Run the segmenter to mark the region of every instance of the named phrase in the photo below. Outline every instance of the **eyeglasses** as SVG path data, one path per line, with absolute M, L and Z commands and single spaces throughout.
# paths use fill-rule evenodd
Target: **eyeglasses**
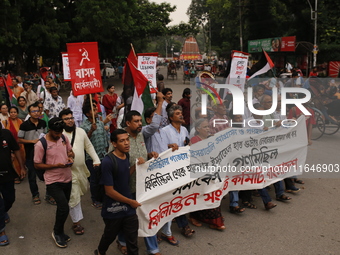
M 73 120 L 75 118 L 73 117 L 68 117 L 63 119 L 64 121 Z
M 36 113 L 40 112 L 40 110 L 32 110 L 31 113 Z

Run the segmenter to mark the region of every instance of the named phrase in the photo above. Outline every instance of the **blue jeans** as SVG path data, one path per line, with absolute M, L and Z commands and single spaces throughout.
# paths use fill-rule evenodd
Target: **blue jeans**
M 0 184 L 0 232 L 3 232 L 5 229 L 5 221 L 8 216 L 7 217 L 7 213 L 12 206 L 15 200 L 15 194 L 14 181 L 11 182 L 1 183 Z
M 262 199 L 264 204 L 268 204 L 267 203 L 272 201 L 272 200 L 266 188 L 262 188 L 264 189 L 259 189 L 258 191 Z M 283 181 L 280 181 L 273 184 L 275 189 L 276 197 L 277 198 L 284 194 L 284 190 Z
M 95 200 L 96 194 L 96 189 L 97 185 L 96 180 L 96 175 L 95 170 L 93 166 L 93 160 L 86 160 L 86 165 L 88 169 L 90 172 L 90 177 L 88 178 L 90 183 L 90 185 L 91 199 L 93 203 L 98 202 Z
M 58 182 L 47 185 L 47 190 L 51 196 L 55 199 L 57 206 L 55 221 L 54 230 L 55 235 L 60 235 L 64 234 L 64 225 L 67 219 L 69 212 L 69 206 L 68 204 L 70 199 L 72 184 L 72 182 L 67 183 L 63 183 Z
M 238 206 L 239 196 L 238 191 L 230 191 L 229 194 L 230 203 L 229 206 L 232 207 L 236 207 Z

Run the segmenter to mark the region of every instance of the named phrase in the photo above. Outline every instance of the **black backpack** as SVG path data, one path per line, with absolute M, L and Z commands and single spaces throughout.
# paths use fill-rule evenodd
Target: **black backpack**
M 95 187 L 93 187 L 94 191 L 94 197 L 96 201 L 103 203 L 105 196 L 105 190 L 104 185 L 100 182 L 102 177 L 102 167 L 101 169 L 102 163 L 100 166 L 96 167 L 95 168 Z M 112 168 L 113 174 L 113 178 L 115 178 L 118 174 L 118 167 L 117 162 L 115 156 L 111 151 L 105 156 L 108 156 L 111 160 L 113 164 L 113 170 Z M 127 158 L 129 161 L 129 153 L 126 153 Z
M 42 145 L 44 149 L 44 154 L 42 163 L 46 164 L 46 154 L 47 146 L 47 142 L 45 137 L 43 137 L 39 139 L 42 144 Z M 36 174 L 41 181 L 44 181 L 44 174 L 46 170 L 36 169 Z M 66 139 L 63 133 L 61 137 L 62 138 L 64 143 L 66 143 Z

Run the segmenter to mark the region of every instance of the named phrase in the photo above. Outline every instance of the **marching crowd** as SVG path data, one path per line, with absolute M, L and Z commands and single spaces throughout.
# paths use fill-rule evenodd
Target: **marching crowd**
M 195 122 L 190 117 L 190 102 L 191 92 L 189 88 L 184 89 L 182 96 L 178 103 L 172 102 L 172 89 L 164 87 L 164 83 L 159 83 L 154 107 L 146 109 L 143 117 L 139 111 L 127 109 L 133 97 L 118 96 L 113 85 L 108 85 L 106 94 L 101 98 L 101 94 L 90 96 L 75 96 L 71 93 L 65 105 L 52 78 L 47 78 L 43 89 L 38 88 L 39 93 L 33 92 L 31 82 L 26 81 L 20 86 L 17 78 L 12 78 L 13 93 L 17 99 L 17 105 L 9 107 L 2 103 L 0 116 L 2 127 L 0 135 L 1 139 L 0 156 L 2 167 L 0 173 L 0 246 L 9 245 L 9 240 L 4 228 L 10 221 L 9 211 L 15 200 L 14 184 L 19 184 L 23 178 L 27 176 L 33 204 L 38 206 L 42 201 L 36 178 L 44 180 L 46 187 L 44 200 L 57 207 L 52 237 L 58 247 L 64 248 L 71 239 L 64 231 L 64 225 L 69 214 L 73 223 L 72 227 L 74 234 L 81 235 L 86 232 L 81 223 L 83 217 L 81 198 L 87 190 L 89 183 L 93 208 L 100 209 L 105 225 L 104 232 L 94 254 L 104 254 L 117 237 L 117 247 L 124 254 L 138 254 L 138 219 L 136 215 L 136 208 L 142 206 L 136 199 L 136 160 L 141 164 L 169 149 L 175 150 L 180 147 L 196 143 L 222 130 L 231 127 L 228 123 L 214 127 L 214 119 L 224 119 L 242 123 L 243 115 L 233 115 L 232 105 L 225 103 L 220 104 L 211 102 L 205 117 L 197 110 Z M 212 229 L 223 230 L 225 226 L 220 207 L 212 209 L 203 210 L 180 216 L 164 225 L 157 235 L 144 238 L 148 254 L 160 254 L 158 243 L 163 240 L 172 245 L 179 245 L 179 241 L 172 234 L 171 225 L 175 221 L 184 237 L 191 237 L 195 232 L 188 223 L 200 228 L 204 222 Z M 266 210 L 276 207 L 268 192 L 268 187 L 260 190 L 233 191 L 229 193 L 229 207 L 231 213 L 242 213 L 247 209 L 257 209 L 252 202 L 255 195 L 262 198 Z M 292 199 L 283 192 L 297 192 L 301 190 L 294 184 L 304 182 L 295 178 L 288 178 L 274 184 L 277 201 L 286 201 Z M 273 97 L 264 93 L 266 88 L 260 85 L 255 87 L 253 104 L 256 109 L 261 110 L 271 109 Z M 98 168 L 101 172 L 100 184 L 104 185 L 105 195 L 103 200 L 98 199 L 99 186 L 97 178 Z M 253 126 L 267 116 L 248 115 L 246 118 L 253 121 Z M 280 103 L 273 114 L 275 119 L 286 119 L 280 113 Z M 293 107 L 288 114 L 296 118 L 302 113 Z M 313 116 L 306 119 L 307 127 L 311 126 L 314 122 Z M 268 128 L 259 124 L 259 128 Z M 281 125 L 279 120 L 275 125 Z

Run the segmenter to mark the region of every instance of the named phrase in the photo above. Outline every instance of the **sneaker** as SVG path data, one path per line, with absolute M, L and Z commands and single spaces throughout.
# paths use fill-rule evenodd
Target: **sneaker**
M 300 191 L 300 188 L 298 188 L 294 186 L 287 188 L 286 192 L 289 193 L 296 193 Z
M 52 238 L 54 239 L 55 243 L 58 247 L 63 248 L 67 247 L 67 244 L 64 238 L 64 236 L 60 235 L 55 235 L 53 231 L 52 234 Z
M 34 205 L 38 205 L 41 204 L 41 199 L 40 201 L 39 195 L 34 195 L 36 196 L 33 196 L 32 200 L 34 204 Z

